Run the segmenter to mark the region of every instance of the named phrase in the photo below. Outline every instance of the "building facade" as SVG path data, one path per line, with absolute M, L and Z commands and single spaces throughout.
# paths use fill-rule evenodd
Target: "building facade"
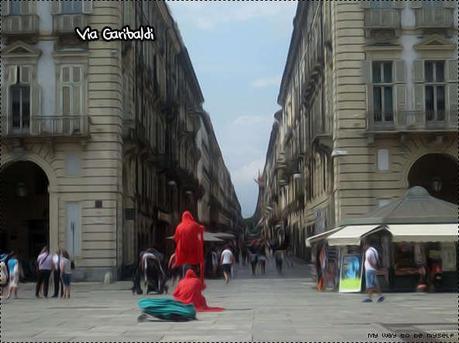
M 458 74 L 457 69 L 457 1 L 363 1 L 359 2 L 323 1 L 324 2 L 299 2 L 294 22 L 294 28 L 278 99 L 282 109 L 276 115 L 263 174 L 260 179 L 259 222 L 269 237 L 289 234 L 291 247 L 298 256 L 309 258 L 310 254 L 305 245 L 305 238 L 339 226 L 348 219 L 361 215 L 402 195 L 412 186 L 423 186 L 432 196 L 457 204 L 457 115 Z
M 108 271 L 118 278 L 122 276 L 124 267 L 134 264 L 141 249 L 153 246 L 169 254 L 174 246 L 167 237 L 172 235 L 183 211 L 187 208 L 200 221 L 199 205 L 209 189 L 221 183 L 233 189 L 225 164 L 219 163 L 219 173 L 206 185 L 200 176 L 198 166 L 204 153 L 198 132 L 202 131 L 203 96 L 187 51 L 176 25 L 165 2 L 127 1 L 5 1 L 1 3 L 2 17 L 2 130 L 1 155 L 2 203 L 1 248 L 15 250 L 25 261 L 32 261 L 42 246 L 49 245 L 53 252 L 60 247 L 68 249 L 75 263 L 75 278 L 100 281 Z M 148 25 L 154 28 L 155 41 L 81 41 L 73 29 L 89 26 L 100 31 L 107 26 L 120 29 L 126 25 L 135 28 Z M 233 198 L 215 194 L 216 202 L 225 208 L 235 209 L 228 229 L 234 229 L 240 217 L 240 208 L 233 191 Z M 207 136 L 214 137 L 212 126 L 207 126 Z M 207 143 L 211 149 L 218 144 L 215 139 Z M 213 167 L 213 156 L 205 163 Z

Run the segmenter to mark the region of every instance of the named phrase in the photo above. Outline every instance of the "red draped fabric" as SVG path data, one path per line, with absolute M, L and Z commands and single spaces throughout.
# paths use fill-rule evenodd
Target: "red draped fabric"
M 182 220 L 177 227 L 175 232 L 174 239 L 176 243 L 176 250 L 175 265 L 178 266 L 186 264 L 194 265 L 199 264 L 200 266 L 200 274 L 201 280 L 204 286 L 204 227 L 196 222 L 189 211 L 185 211 L 182 216 Z
M 193 270 L 189 269 L 186 273 L 185 277 L 179 281 L 173 294 L 175 300 L 182 302 L 186 304 L 193 304 L 198 312 L 220 312 L 224 310 L 223 308 L 219 307 L 210 307 L 208 306 L 205 298 L 202 294 L 203 286 L 201 280 L 197 276 Z

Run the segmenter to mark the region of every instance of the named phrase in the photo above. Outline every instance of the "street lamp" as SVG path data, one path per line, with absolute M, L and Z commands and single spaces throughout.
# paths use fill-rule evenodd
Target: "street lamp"
M 434 177 L 432 181 L 432 189 L 436 192 L 440 192 L 442 188 L 442 182 L 440 178 L 438 177 Z
M 27 196 L 27 192 L 28 194 L 27 188 L 24 182 L 19 182 L 17 185 L 16 189 L 16 193 L 18 197 L 22 197 L 22 198 Z

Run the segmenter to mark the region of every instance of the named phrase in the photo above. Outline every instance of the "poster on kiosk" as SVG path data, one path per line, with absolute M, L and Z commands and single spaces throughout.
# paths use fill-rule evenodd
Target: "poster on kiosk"
M 349 255 L 344 255 L 341 261 L 340 276 L 339 288 L 339 292 L 361 292 L 362 274 L 362 256 L 355 254 L 351 254 Z

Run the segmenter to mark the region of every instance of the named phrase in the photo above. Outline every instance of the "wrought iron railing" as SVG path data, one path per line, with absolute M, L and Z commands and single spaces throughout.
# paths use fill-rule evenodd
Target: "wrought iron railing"
M 26 120 L 23 118 L 13 118 L 12 116 L 2 117 L 3 127 L 2 135 L 10 137 L 81 137 L 88 136 L 89 130 L 88 116 L 84 115 L 68 115 L 66 116 L 33 116 Z
M 458 122 L 457 111 L 451 110 L 442 113 L 430 114 L 425 111 L 403 111 L 395 112 L 391 121 L 379 122 L 374 120 L 375 117 L 373 112 L 368 113 L 368 126 L 369 131 L 381 132 L 382 131 L 387 132 L 394 131 L 392 132 L 403 131 L 452 131 L 457 130 Z
M 7 16 L 3 18 L 2 27 L 2 33 L 6 35 L 14 35 L 35 34 L 39 32 L 39 19 L 38 15 L 15 15 L 13 16 Z
M 400 15 L 400 11 L 396 9 L 392 8 L 370 8 L 366 9 L 365 8 L 364 23 L 365 28 L 370 29 L 396 29 L 400 28 L 400 22 L 401 24 Z

